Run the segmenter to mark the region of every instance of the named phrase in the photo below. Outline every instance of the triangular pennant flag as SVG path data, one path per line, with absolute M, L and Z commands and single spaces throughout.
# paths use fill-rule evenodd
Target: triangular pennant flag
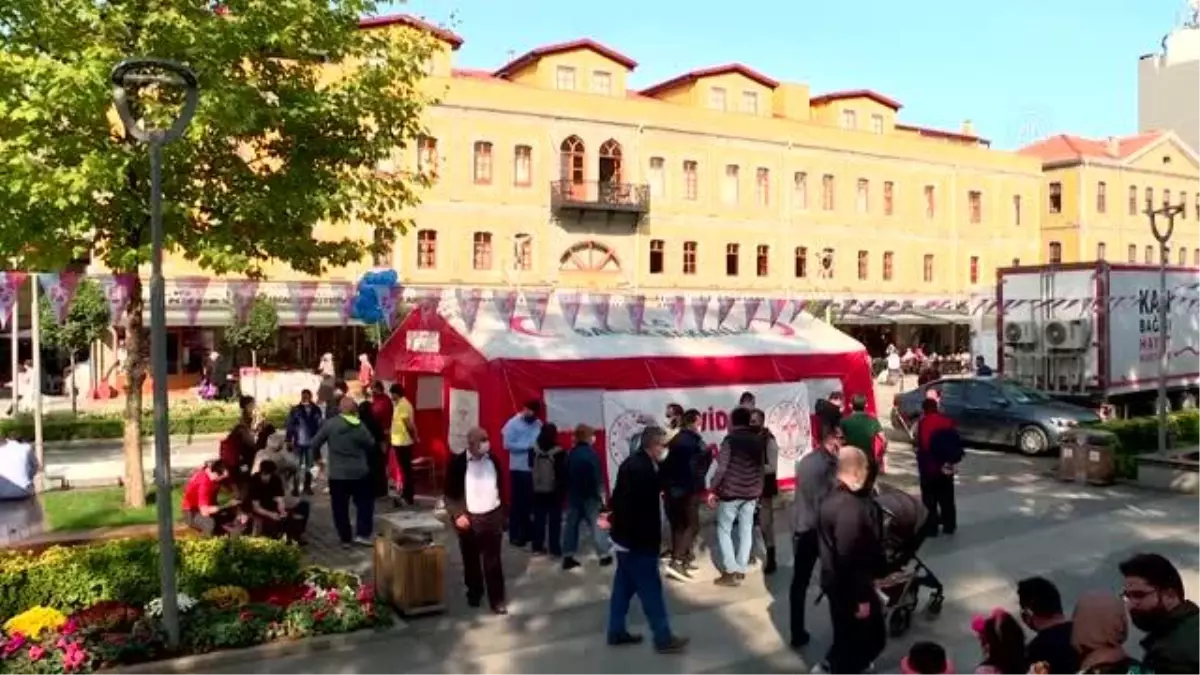
M 61 324 L 65 322 L 79 284 L 83 277 L 82 273 L 74 272 L 63 272 L 59 273 L 38 273 L 38 280 L 46 294 L 57 323 Z
M 756 297 L 748 297 L 743 299 L 743 309 L 744 313 L 745 329 L 749 329 L 751 324 L 754 320 L 760 306 L 762 302 L 762 298 Z
M 669 312 L 673 320 L 675 330 L 679 331 L 683 329 L 685 314 L 686 300 L 684 296 L 671 296 L 667 301 Z
M 541 332 L 547 312 L 549 301 L 549 291 L 543 290 L 535 290 L 525 292 L 526 308 L 530 318 L 536 330 Z
M 693 319 L 696 330 L 703 330 L 709 304 L 710 300 L 709 296 L 693 296 L 690 301 Z
M 298 326 L 303 327 L 307 326 L 307 319 L 315 302 L 320 282 L 314 281 L 301 281 L 287 283 L 289 296 Z
M 125 310 L 132 297 L 134 283 L 137 279 L 136 275 L 129 273 L 120 273 L 104 277 L 101 285 L 109 310 L 112 325 L 121 325 Z
M 245 321 L 256 297 L 259 284 L 259 280 L 247 279 L 231 281 L 229 285 L 231 304 L 234 310 L 235 321 L 240 324 Z
M 493 291 L 492 300 L 494 307 L 506 329 L 511 329 L 511 325 L 516 306 L 518 296 L 515 290 Z
M 643 326 L 645 305 L 645 296 L 641 295 L 626 297 L 626 307 L 633 332 L 640 333 Z
M 609 294 L 594 294 L 589 296 L 591 308 L 598 327 L 604 330 L 609 330 L 609 314 L 611 298 Z
M 779 319 L 787 304 L 788 300 L 780 298 L 774 298 L 769 301 L 769 323 L 772 328 L 778 323 Z
M 477 319 L 479 306 L 482 298 L 482 292 L 478 289 L 462 289 L 460 288 L 455 290 L 458 309 L 468 333 L 472 331 Z
M 181 277 L 175 280 L 180 305 L 184 308 L 188 326 L 196 326 L 198 315 L 204 305 L 206 293 L 210 279 L 202 276 Z
M 26 272 L 16 271 L 5 271 L 0 278 L 0 327 L 6 327 L 11 318 L 12 309 L 18 301 L 20 289 L 27 276 Z
M 737 299 L 729 296 L 723 296 L 718 298 L 717 303 L 717 326 L 721 327 L 729 315 Z
M 561 313 L 565 321 L 570 329 L 574 330 L 577 320 L 581 304 L 581 297 L 579 292 L 575 291 L 558 291 L 557 297 Z

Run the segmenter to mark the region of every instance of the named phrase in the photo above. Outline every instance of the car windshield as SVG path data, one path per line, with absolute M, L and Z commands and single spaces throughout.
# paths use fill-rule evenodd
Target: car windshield
M 1029 387 L 1011 382 L 1000 382 L 999 385 L 1005 397 L 1016 403 L 1025 404 L 1049 401 L 1051 398 L 1045 394 Z

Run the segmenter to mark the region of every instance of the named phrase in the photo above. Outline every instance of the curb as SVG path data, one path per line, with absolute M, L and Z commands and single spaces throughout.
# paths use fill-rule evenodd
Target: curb
M 382 629 L 369 628 L 349 633 L 320 636 L 295 640 L 278 641 L 252 647 L 211 652 L 153 661 L 127 666 L 122 666 L 104 671 L 110 673 L 130 673 L 134 674 L 211 672 L 218 669 L 237 666 L 239 672 L 247 672 L 245 664 L 257 661 L 331 651 L 335 651 L 397 636 L 407 628 L 407 622 L 396 616 L 393 626 Z

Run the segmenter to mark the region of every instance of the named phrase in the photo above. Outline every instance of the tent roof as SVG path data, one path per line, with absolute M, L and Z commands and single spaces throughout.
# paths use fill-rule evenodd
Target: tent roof
M 469 331 L 460 312 L 460 302 L 452 295 L 434 299 L 439 303 L 438 314 L 487 360 L 580 360 L 655 357 L 711 358 L 751 355 L 793 355 L 851 353 L 865 350 L 861 343 L 803 312 L 789 323 L 793 310 L 790 302 L 784 307 L 775 326 L 770 326 L 770 300 L 761 302 L 747 331 L 745 299 L 737 299 L 721 326 L 717 322 L 718 300 L 709 299 L 703 314 L 695 307 L 697 298 L 688 298 L 684 306 L 682 326 L 678 330 L 670 308 L 655 299 L 646 299 L 641 333 L 634 333 L 627 299 L 614 295 L 609 306 L 608 330 L 602 330 L 603 322 L 597 315 L 596 303 L 582 298 L 573 330 L 565 319 L 561 296 L 549 295 L 544 322 L 539 331 L 528 310 L 536 305 L 538 295 L 526 295 L 518 301 L 511 322 L 505 322 L 498 306 L 505 296 L 480 298 L 475 322 Z M 409 332 L 425 322 L 405 322 Z M 702 326 L 695 321 L 703 315 Z

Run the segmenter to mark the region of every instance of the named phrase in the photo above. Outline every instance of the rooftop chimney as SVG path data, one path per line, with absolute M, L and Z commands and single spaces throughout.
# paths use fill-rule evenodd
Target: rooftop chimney
M 1120 139 L 1115 136 L 1109 136 L 1107 139 L 1107 146 L 1106 150 L 1108 155 L 1115 158 L 1120 155 Z
M 968 119 L 964 120 L 961 126 L 961 134 L 968 136 L 975 136 L 976 132 L 972 121 Z

